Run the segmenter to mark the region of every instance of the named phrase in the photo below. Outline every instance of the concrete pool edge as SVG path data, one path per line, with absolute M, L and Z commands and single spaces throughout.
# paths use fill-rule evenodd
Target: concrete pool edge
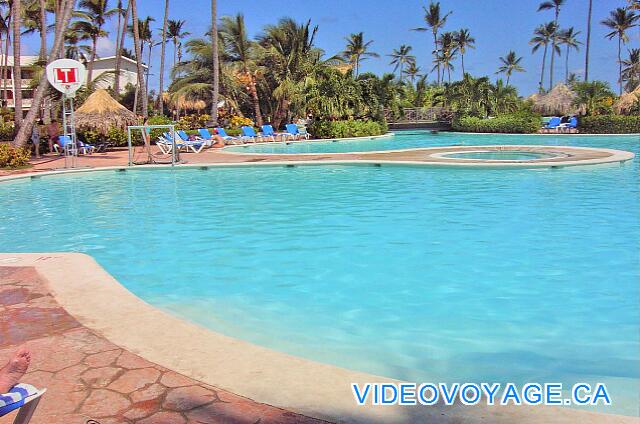
M 200 381 L 257 401 L 310 416 L 334 421 L 355 423 L 376 422 L 411 422 L 433 420 L 440 422 L 486 422 L 487 415 L 496 423 L 578 422 L 589 423 L 615 422 L 619 423 L 638 422 L 637 418 L 597 413 L 557 407 L 464 407 L 460 405 L 451 407 L 356 407 L 350 388 L 350 383 L 389 382 L 393 380 L 328 365 L 281 353 L 216 333 L 168 314 L 146 303 L 131 293 L 88 255 L 76 253 L 41 253 L 21 254 L 1 253 L 0 266 L 33 267 L 47 283 L 56 301 L 82 324 L 114 343 L 150 361 Z
M 0 182 L 21 179 L 99 171 L 140 170 L 170 169 L 252 167 L 343 165 L 380 165 L 455 168 L 490 168 L 499 169 L 530 168 L 557 168 L 600 165 L 623 163 L 634 159 L 635 155 L 631 152 L 613 149 L 565 146 L 523 145 L 486 145 L 484 146 L 457 146 L 422 148 L 414 148 L 394 150 L 348 153 L 314 154 L 250 154 L 231 152 L 220 152 L 225 155 L 244 156 L 250 159 L 245 162 L 214 162 L 186 163 L 174 165 L 161 164 L 134 166 L 120 165 L 24 172 L 0 176 Z M 557 160 L 570 158 L 554 158 L 547 160 L 524 161 L 454 160 L 438 157 L 437 153 L 443 150 L 454 152 L 477 150 L 480 149 L 516 150 L 529 149 L 544 152 L 545 150 L 555 152 L 578 152 L 607 153 L 609 156 L 572 160 Z M 393 154 L 427 154 L 427 159 L 418 160 L 414 159 L 391 159 Z M 257 157 L 262 161 L 254 161 Z

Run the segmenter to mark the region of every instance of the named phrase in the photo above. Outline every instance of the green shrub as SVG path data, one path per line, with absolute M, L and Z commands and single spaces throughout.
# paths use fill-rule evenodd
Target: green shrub
M 26 166 L 29 164 L 30 154 L 30 149 L 24 148 L 17 148 L 3 142 L 0 146 L 0 168 L 17 168 Z
M 128 142 L 127 136 L 127 131 L 119 128 L 113 128 L 109 129 L 106 138 L 107 143 L 110 143 L 115 146 L 126 146 Z M 142 138 L 140 135 L 137 137 L 132 137 L 132 141 L 142 143 Z
M 181 117 L 176 123 L 176 130 L 190 130 L 202 128 L 205 128 L 211 119 L 210 115 L 203 114 L 201 115 L 189 115 Z
M 0 141 L 10 141 L 14 139 L 15 135 L 15 129 L 13 125 L 13 123 L 2 123 L 4 124 L 0 124 Z
M 163 115 L 155 115 L 157 116 L 150 117 L 147 122 L 148 125 L 170 125 L 173 123 L 172 119 Z M 160 137 L 163 133 L 168 131 L 168 129 L 153 129 L 150 134 L 152 143 Z M 134 145 L 139 145 L 143 144 L 143 140 L 139 130 L 137 130 L 132 132 L 132 135 L 135 135 L 135 137 L 132 141 Z M 176 127 L 176 129 L 181 129 L 179 128 Z M 126 139 L 125 142 L 126 145 Z
M 595 116 L 586 116 L 579 118 L 579 124 L 578 128 L 581 133 L 600 134 L 615 134 L 636 133 L 640 133 L 640 116 L 605 115 L 599 115 Z
M 455 131 L 482 133 L 536 133 L 541 127 L 541 117 L 536 115 L 522 114 L 515 114 L 511 115 L 504 115 L 488 119 L 484 119 L 476 117 L 466 116 L 460 117 L 453 120 L 452 126 Z
M 386 133 L 388 129 L 386 124 L 374 121 L 352 120 L 346 120 L 342 121 L 317 121 L 312 124 L 308 130 L 314 138 L 329 139 L 338 138 L 363 137 L 381 135 Z

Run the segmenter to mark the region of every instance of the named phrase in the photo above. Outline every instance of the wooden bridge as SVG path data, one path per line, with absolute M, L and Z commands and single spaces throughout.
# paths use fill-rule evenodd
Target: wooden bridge
M 440 130 L 444 131 L 451 130 L 452 113 L 448 110 L 442 107 L 433 107 L 429 108 L 408 108 L 400 109 L 399 114 L 389 109 L 384 109 L 385 117 L 391 130 L 414 129 L 421 129 Z

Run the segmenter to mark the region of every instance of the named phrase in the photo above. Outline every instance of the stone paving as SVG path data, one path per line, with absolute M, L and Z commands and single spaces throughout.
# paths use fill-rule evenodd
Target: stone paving
M 421 162 L 448 163 L 461 162 L 457 159 L 440 157 L 432 157 L 433 154 L 449 152 L 448 147 L 441 148 L 415 149 L 400 151 L 378 152 L 368 152 L 309 154 L 241 154 L 213 148 L 205 150 L 198 154 L 192 153 L 181 153 L 180 160 L 182 164 L 221 164 L 295 161 L 326 161 L 339 160 L 410 161 Z M 505 146 L 504 149 L 509 149 L 539 151 L 556 151 L 568 154 L 569 157 L 548 159 L 557 162 L 572 162 L 596 159 L 606 159 L 613 154 L 595 149 L 576 149 L 569 147 L 549 146 L 538 148 L 525 148 L 525 146 Z M 114 166 L 128 166 L 128 149 L 118 148 L 109 152 L 77 157 L 76 168 L 96 168 Z M 48 154 L 39 159 L 30 160 L 32 167 L 18 170 L 0 170 L 0 176 L 33 172 L 42 172 L 63 169 L 65 165 L 65 158 L 54 154 Z M 134 156 L 134 161 L 144 156 L 137 152 Z M 477 146 L 466 146 L 465 149 L 476 150 Z M 465 160 L 466 163 L 475 162 L 485 162 L 478 160 Z M 157 153 L 157 147 L 153 146 L 153 151 Z
M 252 424 L 283 423 L 325 423 L 320 421 L 247 399 L 194 380 L 150 362 L 115 345 L 81 325 L 58 304 L 33 268 L 25 267 L 0 267 L 0 365 L 4 364 L 18 346 L 25 345 L 32 351 L 32 365 L 22 381 L 47 390 L 32 420 L 31 424 L 83 424 L 90 420 L 103 424 L 172 424 L 243 423 Z M 0 424 L 12 423 L 14 414 L 0 418 Z

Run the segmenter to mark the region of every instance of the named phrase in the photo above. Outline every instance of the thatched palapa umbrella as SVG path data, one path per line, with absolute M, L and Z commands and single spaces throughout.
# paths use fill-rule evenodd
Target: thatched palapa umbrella
M 103 89 L 98 89 L 86 99 L 84 103 L 75 113 L 75 120 L 76 128 L 82 130 L 91 130 L 96 131 L 104 135 L 112 128 L 116 127 L 121 129 L 125 129 L 130 125 L 135 125 L 137 122 L 136 115 L 111 97 L 107 91 Z
M 579 108 L 574 103 L 576 95 L 569 87 L 563 84 L 559 84 L 552 89 L 549 93 L 542 95 L 537 94 L 530 97 L 533 102 L 533 110 L 544 115 L 574 115 L 579 112 Z
M 614 111 L 618 114 L 626 114 L 629 112 L 636 102 L 640 102 L 640 85 L 634 91 L 629 93 L 625 93 L 619 97 L 619 99 L 614 103 L 613 107 Z

